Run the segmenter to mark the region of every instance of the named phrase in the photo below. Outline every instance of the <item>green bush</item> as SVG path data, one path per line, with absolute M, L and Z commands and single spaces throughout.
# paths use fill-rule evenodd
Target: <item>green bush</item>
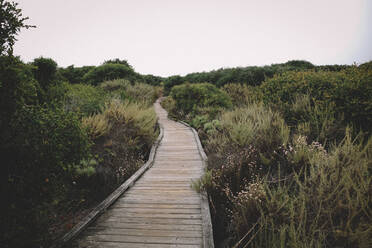
M 88 85 L 80 84 L 75 84 L 73 85 L 67 85 L 67 91 L 65 97 L 64 107 L 67 111 L 78 112 L 85 116 L 100 112 L 103 106 L 106 99 L 106 94 L 101 88 Z
M 117 80 L 112 80 L 106 81 L 100 84 L 99 87 L 103 88 L 105 91 L 110 92 L 114 92 L 120 90 L 124 90 L 131 85 L 130 81 L 126 79 L 115 79 Z
M 32 63 L 33 67 L 34 65 L 35 67 L 33 71 L 35 79 L 37 80 L 44 91 L 45 91 L 51 86 L 55 83 L 57 68 L 57 63 L 53 60 L 49 58 L 45 58 L 41 57 L 40 58 L 36 58 Z
M 96 67 L 93 68 L 83 76 L 83 81 L 88 83 L 92 85 L 97 85 L 105 81 L 123 78 L 132 79 L 135 77 L 135 73 L 133 69 L 131 67 L 121 64 L 103 64 L 103 65 Z
M 182 77 L 177 75 L 178 76 L 172 76 L 167 78 L 164 84 L 164 92 L 165 96 L 168 96 L 170 93 L 172 88 L 177 85 L 183 84 L 185 82 L 183 78 Z
M 286 122 L 292 129 L 294 133 L 296 133 L 307 136 L 309 141 L 318 141 L 324 144 L 330 144 L 334 142 L 340 142 L 343 138 L 347 127 L 344 124 L 343 116 L 336 117 L 334 103 L 330 103 L 322 105 L 313 104 L 309 95 L 298 95 L 293 103 L 291 104 L 283 111 Z
M 140 102 L 148 106 L 151 106 L 156 100 L 160 95 L 159 87 L 155 87 L 147 84 L 141 83 L 136 83 L 132 85 L 128 85 L 125 89 L 120 92 L 121 99 L 124 100 L 132 101 L 136 102 Z
M 265 150 L 270 151 L 288 142 L 289 138 L 289 130 L 281 116 L 277 113 L 266 107 L 261 104 L 252 104 L 247 107 L 234 109 L 233 111 L 226 111 L 222 113 L 220 118 L 221 130 L 215 133 L 212 133 L 208 142 L 209 146 L 216 147 L 217 150 L 223 150 L 227 147 L 244 147 L 253 146 L 260 150 L 265 151 Z
M 88 66 L 78 67 L 74 67 L 74 65 L 72 65 L 65 68 L 60 68 L 59 67 L 58 72 L 63 79 L 62 81 L 67 81 L 71 84 L 85 83 L 84 79 L 84 75 L 95 67 L 96 66 Z
M 351 139 L 350 134 L 347 133 L 345 138 L 341 144 L 331 148 L 329 152 L 324 151 L 319 144 L 307 144 L 303 141 L 287 154 L 290 160 L 301 148 L 309 151 L 305 154 L 308 158 L 308 173 L 304 177 L 304 170 L 300 173 L 294 173 L 292 180 L 288 180 L 281 183 L 263 182 L 264 197 L 254 199 L 250 195 L 241 201 L 240 205 L 233 214 L 233 223 L 240 231 L 240 238 L 257 222 L 258 224 L 248 236 L 253 238 L 250 247 L 369 247 L 372 243 L 372 231 L 371 220 L 372 209 L 371 201 L 372 197 L 371 184 L 371 153 L 371 139 L 365 147 L 362 142 Z M 253 221 L 247 218 L 249 214 L 249 209 L 245 208 L 248 204 L 259 209 L 259 216 Z
M 10 138 L 11 120 L 16 112 L 21 110 L 24 105 L 35 105 L 39 103 L 38 97 L 40 92 L 40 87 L 37 81 L 33 77 L 32 70 L 30 66 L 23 63 L 17 58 L 2 56 L 0 56 L 0 109 L 1 113 L 0 124 L 0 134 L 2 142 L 7 143 Z
M 138 82 L 132 83 L 126 79 L 119 79 L 115 80 L 107 81 L 99 85 L 103 89 L 108 92 L 114 97 L 119 97 L 124 101 L 138 102 L 148 106 L 151 106 L 160 95 L 161 91 L 160 87 L 152 86 L 148 84 Z
M 253 103 L 262 101 L 262 93 L 259 87 L 249 86 L 251 85 L 233 84 L 227 84 L 221 89 L 229 95 L 232 100 L 233 105 L 239 107 L 246 106 Z
M 94 143 L 92 147 L 92 152 L 99 163 L 94 166 L 96 174 L 88 179 L 84 183 L 89 192 L 91 198 L 96 198 L 107 195 L 125 180 L 129 178 L 145 161 L 151 147 L 157 136 L 157 131 L 156 127 L 157 119 L 154 109 L 140 103 L 130 102 L 123 102 L 118 99 L 113 99 L 107 103 L 101 114 L 83 118 L 83 125 L 87 130 L 88 135 Z
M 230 97 L 224 92 L 220 90 L 212 84 L 204 83 L 199 84 L 186 84 L 175 86 L 172 89 L 170 95 L 175 100 L 177 110 L 185 113 L 189 113 L 198 108 L 207 107 L 217 107 L 230 108 L 232 105 Z
M 317 72 L 313 71 L 303 72 L 287 72 L 276 76 L 261 85 L 264 102 L 274 107 L 284 113 L 286 117 L 291 114 L 287 112 L 289 111 L 291 103 L 295 102 L 298 95 L 309 95 L 311 101 L 311 105 L 322 109 L 326 109 L 332 106 L 335 117 L 344 121 L 342 125 L 353 125 L 356 130 L 363 130 L 371 133 L 372 121 L 372 70 L 363 68 L 352 67 L 339 72 L 321 71 Z
M 57 199 L 63 198 L 68 187 L 68 182 L 71 177 L 68 171 L 70 165 L 78 164 L 89 155 L 89 143 L 86 135 L 80 126 L 80 121 L 74 114 L 65 112 L 59 108 L 45 108 L 37 106 L 25 106 L 16 113 L 12 120 L 10 133 L 11 139 L 1 145 L 1 153 L 3 157 L 1 179 L 1 197 L 7 199 L 7 203 L 3 208 L 0 221 L 1 239 L 11 247 L 26 247 L 38 243 L 49 235 L 47 230 L 52 202 Z

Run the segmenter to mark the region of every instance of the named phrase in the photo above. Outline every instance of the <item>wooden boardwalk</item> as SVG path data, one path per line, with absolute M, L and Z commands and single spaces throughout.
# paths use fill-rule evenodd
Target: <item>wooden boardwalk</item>
M 203 206 L 203 197 L 191 188 L 191 180 L 199 178 L 203 172 L 203 161 L 194 134 L 189 127 L 168 119 L 167 113 L 157 101 L 155 105 L 155 110 L 159 118 L 159 123 L 164 127 L 164 135 L 156 154 L 153 166 L 128 190 L 102 215 L 85 230 L 75 241 L 80 248 L 96 247 L 109 248 L 146 248 L 164 248 L 177 247 L 181 248 L 208 247 L 213 247 L 213 243 L 205 239 L 212 239 L 208 230 L 209 210 L 205 212 L 205 198 Z

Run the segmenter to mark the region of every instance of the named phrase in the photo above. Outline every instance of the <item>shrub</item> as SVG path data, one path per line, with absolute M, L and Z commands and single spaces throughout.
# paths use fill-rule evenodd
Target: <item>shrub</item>
M 363 130 L 371 133 L 372 119 L 372 83 L 372 70 L 354 67 L 352 67 L 340 72 L 321 71 L 317 72 L 312 71 L 304 72 L 289 72 L 278 75 L 262 84 L 261 88 L 263 92 L 263 99 L 265 103 L 278 109 L 282 112 L 286 112 L 291 104 L 296 101 L 296 96 L 308 94 L 311 99 L 311 104 L 321 109 L 325 109 L 333 105 L 335 117 L 343 120 L 343 125 L 353 125 L 356 130 Z
M 136 83 L 132 85 L 128 85 L 125 89 L 120 92 L 121 96 L 121 99 L 131 101 L 140 102 L 148 106 L 151 106 L 156 100 L 160 95 L 160 92 L 158 87 L 151 86 L 147 84 L 141 83 Z
M 100 112 L 104 104 L 106 97 L 105 92 L 101 88 L 88 85 L 80 84 L 76 84 L 72 85 L 68 85 L 67 88 L 67 94 L 66 92 L 64 107 L 67 111 L 78 112 L 85 116 Z
M 1 142 L 4 146 L 10 140 L 11 120 L 16 112 L 21 110 L 24 105 L 35 105 L 39 103 L 38 99 L 38 95 L 40 91 L 40 87 L 37 81 L 33 77 L 31 67 L 22 63 L 18 58 L 0 56 L 0 112 L 1 110 L 0 126 Z
M 134 76 L 135 78 L 135 73 L 133 69 L 131 67 L 121 64 L 103 64 L 103 65 L 93 68 L 83 76 L 83 81 L 93 85 L 97 85 L 102 82 L 110 80 L 118 79 L 122 78 L 133 79 Z
M 227 84 L 221 89 L 229 95 L 232 100 L 233 105 L 239 107 L 246 106 L 253 103 L 262 101 L 262 93 L 258 87 L 250 86 L 251 85 L 231 84 Z
M 176 103 L 176 108 L 180 111 L 187 113 L 191 112 L 197 108 L 204 107 L 221 107 L 228 108 L 232 106 L 231 100 L 229 96 L 224 92 L 220 90 L 212 84 L 204 83 L 200 84 L 186 84 L 182 85 L 174 86 L 170 94 Z
M 95 67 L 96 66 L 88 66 L 78 67 L 74 67 L 74 65 L 71 65 L 66 68 L 59 68 L 58 71 L 59 75 L 64 79 L 60 81 L 66 81 L 70 83 L 71 84 L 85 83 L 84 79 L 84 75 Z
M 103 113 L 82 119 L 90 138 L 95 142 L 91 150 L 98 162 L 95 167 L 96 173 L 94 176 L 86 180 L 85 184 L 90 192 L 90 197 L 99 198 L 109 193 L 122 182 L 127 179 L 143 164 L 152 144 L 156 138 L 156 123 L 157 119 L 154 109 L 137 103 L 123 102 L 118 99 L 113 99 L 106 104 Z
M 307 61 L 301 60 L 292 60 L 290 61 L 289 61 L 285 63 L 284 64 L 284 65 L 291 66 L 295 67 L 299 69 L 313 69 L 316 67 L 313 64 Z
M 40 58 L 36 58 L 32 63 L 33 67 L 34 65 L 35 67 L 33 71 L 35 79 L 37 80 L 44 91 L 45 91 L 51 86 L 55 83 L 57 68 L 57 63 L 53 60 L 49 58 L 45 58 L 41 57 Z
M 62 197 L 66 192 L 66 181 L 71 177 L 68 172 L 69 165 L 78 164 L 89 155 L 89 143 L 85 133 L 80 127 L 80 122 L 74 114 L 65 112 L 59 108 L 45 108 L 37 106 L 25 106 L 17 112 L 12 121 L 10 134 L 11 138 L 1 145 L 1 154 L 4 154 L 3 158 L 1 178 L 1 197 L 7 200 L 7 204 L 3 207 L 0 223 L 0 227 L 2 235 L 1 239 L 11 247 L 24 247 L 39 242 L 48 235 L 47 230 L 51 205 L 54 200 Z
M 150 106 L 154 103 L 157 98 L 160 97 L 161 91 L 160 87 L 153 86 L 146 84 L 137 82 L 132 84 L 126 79 L 119 79 L 117 80 L 107 81 L 101 84 L 100 83 L 100 87 L 109 92 L 112 96 L 116 97 L 120 97 L 124 101 L 129 101 L 141 103 L 145 105 Z
M 371 147 L 371 139 L 365 147 L 361 142 L 350 139 L 348 132 L 343 142 L 339 145 L 330 149 L 330 153 L 326 153 L 322 150 L 303 144 L 314 152 L 309 153 L 309 165 L 310 169 L 308 175 L 304 177 L 301 173 L 295 173 L 294 180 L 279 184 L 275 187 L 266 182 L 265 189 L 267 197 L 260 201 L 256 201 L 255 205 L 260 209 L 259 226 L 251 233 L 250 237 L 255 236 L 251 245 L 253 247 L 277 247 L 281 244 L 288 247 L 369 247 L 372 241 L 371 215 L 372 211 L 371 204 L 372 194 L 370 189 L 371 185 L 370 163 L 371 159 L 369 151 Z M 243 211 L 235 216 L 245 216 Z M 296 147 L 293 152 L 296 152 Z
M 141 142 L 137 142 L 139 146 L 147 144 L 147 145 L 151 144 L 155 140 L 156 136 L 154 132 L 154 128 L 156 124 L 157 118 L 153 108 L 148 108 L 138 103 L 131 103 L 127 101 L 124 103 L 117 99 L 113 99 L 107 104 L 103 113 L 106 118 L 110 121 L 118 124 L 122 123 L 133 124 L 139 131 L 140 136 L 147 141 Z M 133 136 L 133 137 L 140 138 L 140 137 Z
M 100 137 L 104 135 L 110 130 L 111 126 L 108 121 L 103 114 L 97 114 L 92 116 L 84 117 L 82 119 L 82 126 L 87 129 L 88 135 L 93 141 Z
M 131 85 L 130 81 L 126 79 L 118 79 L 114 80 L 106 81 L 100 84 L 99 86 L 105 90 L 105 91 L 112 92 L 119 90 L 124 90 Z
M 313 104 L 309 95 L 298 95 L 293 103 L 288 106 L 284 111 L 284 117 L 289 126 L 291 126 L 293 131 L 308 137 L 309 141 L 318 141 L 325 144 L 328 142 L 331 143 L 335 141 L 340 142 L 344 136 L 346 128 L 343 123 L 344 121 L 343 116 L 336 117 L 334 104 L 330 103 L 322 105 Z
M 184 83 L 184 79 L 180 76 L 176 75 L 177 76 L 172 76 L 167 78 L 164 84 L 164 92 L 165 96 L 168 96 L 170 94 L 171 90 L 174 86 L 179 85 Z
M 220 149 L 231 146 L 246 147 L 251 145 L 264 151 L 269 151 L 283 144 L 287 144 L 289 137 L 289 130 L 281 116 L 277 113 L 268 108 L 264 107 L 263 104 L 253 104 L 244 108 L 239 108 L 222 113 L 220 120 L 222 131 L 214 133 L 213 132 L 208 143 Z

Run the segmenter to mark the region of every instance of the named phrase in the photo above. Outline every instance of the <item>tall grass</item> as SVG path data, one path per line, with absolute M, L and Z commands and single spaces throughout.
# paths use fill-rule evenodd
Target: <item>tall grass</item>
M 242 107 L 256 102 L 260 102 L 262 99 L 262 92 L 258 89 L 260 88 L 248 85 L 244 85 L 233 83 L 235 84 L 227 84 L 222 87 L 222 90 L 226 92 L 231 98 L 234 106 Z
M 103 114 L 110 122 L 117 123 L 128 124 L 132 124 L 139 130 L 140 134 L 148 139 L 148 143 L 152 143 L 156 137 L 156 133 L 154 132 L 154 128 L 156 125 L 157 117 L 153 107 L 144 106 L 140 103 L 136 102 L 122 101 L 118 99 L 113 99 L 106 104 Z
M 99 113 L 105 102 L 107 98 L 106 93 L 100 88 L 88 85 L 80 84 L 76 84 L 72 85 L 67 85 L 67 92 L 65 96 L 64 106 L 65 110 L 73 112 L 78 112 L 84 116 L 88 116 L 97 113 Z
M 101 113 L 83 118 L 82 121 L 83 125 L 86 129 L 89 136 L 93 143 L 92 152 L 96 161 L 99 161 L 94 166 L 96 173 L 95 175 L 85 179 L 83 183 L 87 185 L 91 191 L 92 197 L 99 197 L 108 193 L 121 183 L 128 178 L 143 164 L 150 149 L 158 134 L 156 126 L 157 118 L 153 107 L 148 107 L 137 102 L 122 101 L 116 97 L 106 103 Z
M 372 210 L 371 201 L 372 197 L 371 160 L 372 143 L 370 138 L 365 147 L 359 140 L 353 140 L 348 132 L 340 145 L 332 147 L 329 153 L 325 153 L 323 149 L 315 149 L 315 152 L 308 153 L 309 158 L 308 171 L 294 174 L 293 180 L 274 184 L 269 182 L 263 183 L 266 196 L 254 201 L 254 205 L 261 211 L 257 220 L 258 224 L 249 236 L 255 238 L 244 243 L 253 247 L 372 247 Z M 247 231 L 252 225 L 252 221 L 245 218 L 248 212 L 246 206 L 252 205 L 251 197 L 242 202 L 239 208 L 235 208 L 233 215 L 233 225 L 238 227 L 238 232 L 242 233 L 240 227 L 245 226 Z M 306 144 L 307 148 L 314 151 L 314 148 Z M 292 153 L 296 152 L 295 148 Z
M 250 145 L 264 149 L 268 149 L 279 146 L 288 142 L 289 136 L 289 129 L 284 122 L 283 118 L 277 112 L 273 112 L 271 109 L 266 107 L 262 104 L 258 103 L 259 104 L 253 104 L 248 107 L 236 109 L 222 113 L 220 120 L 221 126 L 221 131 L 212 132 L 208 141 L 210 145 L 216 146 L 220 149 L 231 146 L 246 147 Z
M 100 83 L 100 87 L 106 91 L 110 92 L 112 96 L 120 98 L 122 100 L 133 102 L 137 102 L 143 105 L 150 106 L 154 103 L 157 98 L 161 96 L 161 88 L 156 86 L 152 86 L 144 83 L 135 82 L 137 83 L 131 84 L 129 80 L 123 79 L 116 79 L 118 80 L 107 81 L 101 84 Z
M 86 129 L 91 140 L 94 140 L 104 135 L 111 129 L 111 125 L 108 120 L 103 114 L 97 114 L 92 116 L 84 117 L 82 119 L 82 126 Z

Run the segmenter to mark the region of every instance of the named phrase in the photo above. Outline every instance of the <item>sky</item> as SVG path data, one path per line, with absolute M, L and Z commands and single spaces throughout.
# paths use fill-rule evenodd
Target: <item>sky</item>
M 359 64 L 372 60 L 372 0 L 184 0 L 15 0 L 23 11 L 23 15 L 30 18 L 26 23 L 38 26 L 33 29 L 23 29 L 17 37 L 14 53 L 27 62 L 41 56 L 54 59 L 61 67 L 69 66 L 98 65 L 107 60 L 116 58 L 125 59 L 141 74 L 151 74 L 159 76 L 182 75 L 193 72 L 208 71 L 215 69 L 240 66 L 265 65 L 284 62 L 295 59 L 306 60 L 318 65 L 329 64 Z

